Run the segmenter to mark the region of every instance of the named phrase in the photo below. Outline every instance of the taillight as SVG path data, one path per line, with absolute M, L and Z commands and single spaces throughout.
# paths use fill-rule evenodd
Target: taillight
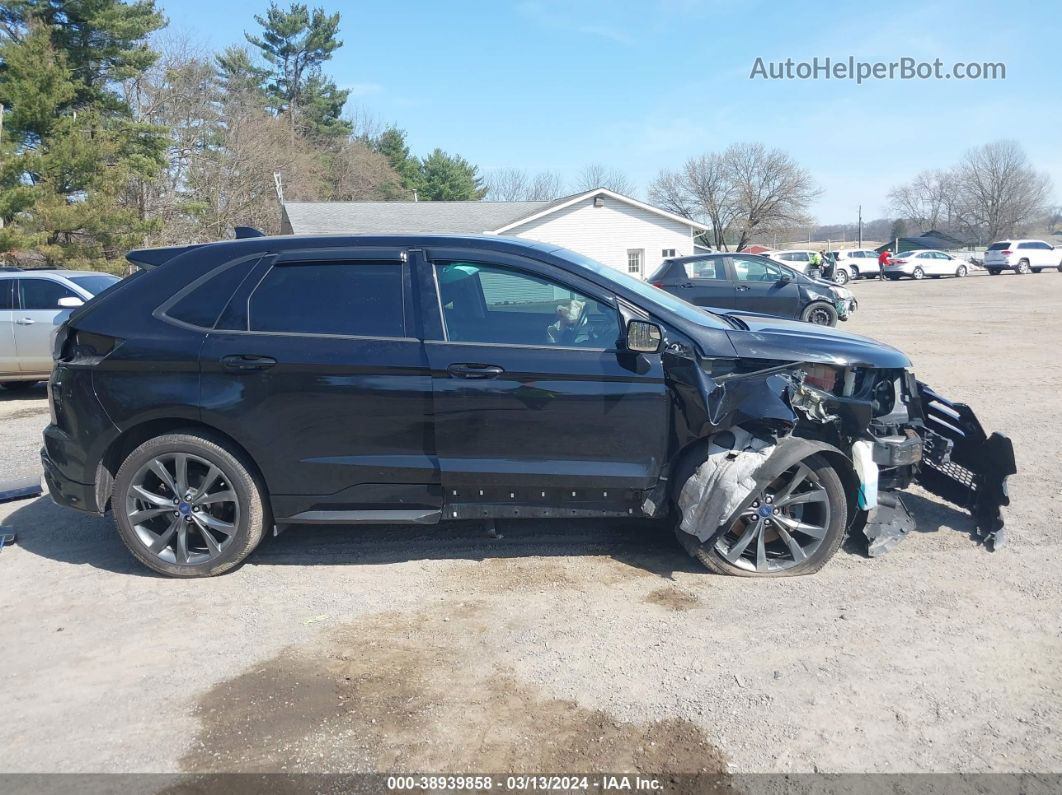
M 91 365 L 101 360 L 114 350 L 121 340 L 116 338 L 75 329 L 64 326 L 56 337 L 55 349 L 58 353 L 57 360 L 66 363 Z
M 892 259 L 888 261 L 888 264 L 893 264 L 895 265 L 904 264 L 908 263 L 906 259 Z
M 662 282 L 651 282 L 652 286 L 657 287 L 655 288 L 663 289 L 664 285 Z
M 1005 250 L 1000 253 L 1004 256 L 1008 256 L 1012 255 L 1013 252 L 1009 250 Z

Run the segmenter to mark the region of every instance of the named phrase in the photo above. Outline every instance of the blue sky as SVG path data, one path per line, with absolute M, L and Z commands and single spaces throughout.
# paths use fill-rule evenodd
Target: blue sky
M 353 3 L 324 0 L 319 5 L 342 14 L 342 47 L 326 69 L 366 113 L 406 129 L 414 152 L 422 155 L 435 146 L 463 155 L 484 170 L 502 167 L 553 170 L 568 178 L 593 161 L 622 170 L 638 184 L 641 196 L 660 169 L 677 167 L 685 158 L 742 141 L 757 141 L 786 150 L 813 174 L 825 193 L 812 210 L 821 223 L 854 222 L 859 203 L 866 219 L 886 214 L 888 189 L 923 169 L 952 165 L 967 148 L 1003 137 L 1018 139 L 1036 166 L 1052 175 L 1057 202 L 1062 192 L 1062 128 L 1056 55 L 1062 31 L 1054 2 L 871 2 L 845 9 L 837 2 L 770 3 L 753 0 L 549 0 Z M 1006 80 L 852 81 L 824 80 L 765 81 L 748 79 L 756 57 L 769 61 L 821 58 L 891 61 L 906 55 L 920 61 L 1005 62 Z M 221 48 L 258 29 L 252 15 L 263 12 L 267 0 L 159 0 L 175 31 L 208 48 Z

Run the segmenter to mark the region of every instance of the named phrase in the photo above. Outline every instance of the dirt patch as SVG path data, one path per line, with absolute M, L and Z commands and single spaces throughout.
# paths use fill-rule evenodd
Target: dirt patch
M 673 588 L 658 588 L 648 594 L 645 598 L 646 602 L 664 607 L 677 612 L 687 611 L 700 605 L 699 599 L 692 594 Z
M 37 417 L 46 417 L 50 414 L 47 406 L 41 408 L 37 407 L 31 408 L 22 408 L 2 415 L 3 420 L 7 421 Z
M 382 614 L 338 630 L 321 646 L 291 650 L 211 689 L 197 702 L 201 733 L 181 761 L 186 772 L 364 772 L 368 771 L 518 773 L 612 771 L 649 774 L 724 773 L 726 760 L 695 723 L 674 718 L 642 724 L 630 723 L 567 700 L 550 698 L 518 681 L 481 648 L 485 629 L 477 605 L 463 604 L 434 607 L 430 614 Z

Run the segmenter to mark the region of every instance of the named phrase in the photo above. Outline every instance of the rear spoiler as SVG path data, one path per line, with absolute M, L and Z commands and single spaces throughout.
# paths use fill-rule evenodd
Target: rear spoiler
M 135 250 L 128 253 L 126 257 L 129 262 L 145 270 L 151 270 L 188 251 L 201 247 L 201 243 L 196 245 Z
M 194 244 L 186 246 L 141 249 L 129 252 L 126 257 L 131 263 L 145 270 L 150 270 L 160 266 L 181 254 L 200 247 L 206 244 Z M 239 240 L 265 236 L 263 232 L 255 228 L 247 226 L 235 226 L 234 231 L 235 238 Z

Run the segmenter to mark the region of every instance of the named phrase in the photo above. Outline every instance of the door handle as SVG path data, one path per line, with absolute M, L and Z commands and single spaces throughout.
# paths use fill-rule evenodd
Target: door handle
M 469 379 L 486 379 L 495 378 L 504 373 L 504 368 L 493 365 L 473 363 L 454 363 L 447 367 L 448 373 L 453 377 L 457 377 Z
M 745 285 L 740 285 L 736 287 L 736 290 L 741 291 L 746 291 L 750 290 L 750 287 Z
M 241 372 L 258 371 L 270 368 L 277 364 L 276 359 L 268 356 L 248 355 L 228 355 L 221 358 L 223 368 L 230 371 Z
M 680 288 L 692 288 L 694 285 L 690 282 L 686 282 L 679 285 Z
M 17 320 L 16 319 L 16 324 L 26 326 L 32 325 L 36 322 L 30 318 L 22 318 Z

